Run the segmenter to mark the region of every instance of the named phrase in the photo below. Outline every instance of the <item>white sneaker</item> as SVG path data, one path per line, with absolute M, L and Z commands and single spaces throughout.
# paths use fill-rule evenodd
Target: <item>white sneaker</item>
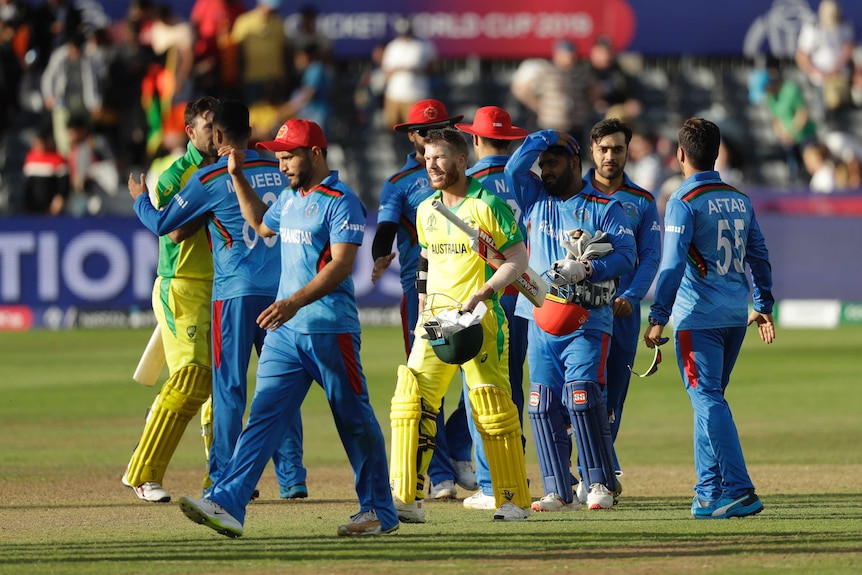
M 612 508 L 614 504 L 614 499 L 613 495 L 604 484 L 599 483 L 591 484 L 589 493 L 587 497 L 587 504 L 591 510 L 608 509 Z
M 386 530 L 382 529 L 381 524 L 374 510 L 359 512 L 351 517 L 351 522 L 347 524 L 338 526 L 337 533 L 340 536 L 376 536 L 385 533 L 389 533 L 398 529 L 398 524 L 391 528 Z
M 463 504 L 465 508 L 477 510 L 496 510 L 496 501 L 494 495 L 486 495 L 480 490 L 463 500 Z
M 180 508 L 186 517 L 195 522 L 206 526 L 227 537 L 236 538 L 243 535 L 243 525 L 220 505 L 208 499 L 195 499 L 184 495 L 179 501 Z
M 532 503 L 531 510 L 537 512 L 546 512 L 567 511 L 578 510 L 582 504 L 575 498 L 571 503 L 567 503 L 555 493 L 551 493 L 546 495 L 539 500 Z
M 522 508 L 510 502 L 505 502 L 496 511 L 493 517 L 493 520 L 498 521 L 522 521 L 528 518 L 531 510 Z
M 430 487 L 429 486 L 428 497 L 431 499 L 455 499 L 457 491 L 455 484 L 452 480 L 445 480 L 438 484 L 429 483 Z
M 171 498 L 170 494 L 158 483 L 154 482 L 147 482 L 139 486 L 133 486 L 127 481 L 125 473 L 122 478 L 123 485 L 132 489 L 139 499 L 150 502 L 161 503 L 165 503 L 170 502 Z
M 409 504 L 404 503 L 398 498 L 393 495 L 393 502 L 396 509 L 399 520 L 404 523 L 426 523 L 425 515 L 424 502 L 423 500 L 414 500 L 414 502 Z
M 582 504 L 586 504 L 589 492 L 585 483 L 583 481 L 578 483 L 575 491 L 576 499 Z
M 456 472 L 456 476 L 455 483 L 467 490 L 472 491 L 478 489 L 476 474 L 470 461 L 459 461 L 452 459 L 451 462 Z

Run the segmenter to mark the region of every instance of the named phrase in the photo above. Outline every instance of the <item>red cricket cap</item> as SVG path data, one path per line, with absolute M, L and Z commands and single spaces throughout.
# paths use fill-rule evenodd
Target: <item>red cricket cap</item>
M 439 125 L 441 128 L 452 123 L 457 122 L 463 119 L 463 115 L 449 117 L 444 104 L 438 100 L 430 99 L 426 99 L 415 103 L 411 108 L 408 117 L 408 122 L 397 124 L 392 128 L 395 132 L 406 133 L 412 128 L 419 126 L 427 127 Z
M 494 106 L 487 106 L 477 109 L 472 125 L 464 123 L 459 123 L 454 126 L 464 132 L 482 137 L 504 140 L 516 140 L 528 136 L 528 130 L 512 125 L 510 114 L 500 107 Z
M 327 147 L 327 140 L 321 127 L 315 122 L 302 119 L 292 119 L 285 122 L 278 130 L 275 140 L 256 143 L 256 148 L 277 152 L 285 152 L 300 148 L 307 148 L 316 147 L 324 149 Z

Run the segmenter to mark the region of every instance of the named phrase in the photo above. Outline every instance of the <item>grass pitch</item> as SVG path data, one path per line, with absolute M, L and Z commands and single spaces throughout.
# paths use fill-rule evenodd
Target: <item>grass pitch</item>
M 751 329 L 728 392 L 751 474 L 766 507 L 758 517 L 721 521 L 695 521 L 688 515 L 694 478 L 691 439 L 691 409 L 669 349 L 657 375 L 632 381 L 617 449 L 625 472 L 621 504 L 610 511 L 536 514 L 522 524 L 491 523 L 490 512 L 467 511 L 459 502 L 428 502 L 428 524 L 403 526 L 395 534 L 369 540 L 348 540 L 335 536 L 335 528 L 357 510 L 351 474 L 321 389 L 313 388 L 303 407 L 310 498 L 295 502 L 282 501 L 271 469 L 261 479 L 262 498 L 250 505 L 243 538 L 232 541 L 185 519 L 177 506 L 140 502 L 119 480 L 156 390 L 136 385 L 130 377 L 149 336 L 148 330 L 0 333 L 0 573 L 91 573 L 95 574 L 238 573 L 552 573 L 567 571 L 638 574 L 859 573 L 862 563 L 862 395 L 858 390 L 862 328 L 849 327 L 831 331 L 780 330 L 775 345 L 765 346 Z M 388 442 L 388 405 L 401 355 L 399 334 L 395 328 L 368 328 L 363 334 L 362 358 L 374 406 Z M 164 482 L 174 496 L 199 493 L 203 469 L 202 443 L 195 423 L 188 429 Z M 528 430 L 527 464 L 534 498 L 542 495 L 534 447 Z M 453 386 L 448 400 L 451 405 L 458 391 Z

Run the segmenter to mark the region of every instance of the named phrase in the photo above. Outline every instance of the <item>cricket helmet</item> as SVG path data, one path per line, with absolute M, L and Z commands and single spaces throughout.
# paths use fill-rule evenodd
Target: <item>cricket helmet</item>
M 561 336 L 570 334 L 583 326 L 589 317 L 589 311 L 571 300 L 565 288 L 570 286 L 555 286 L 551 285 L 542 306 L 533 309 L 534 319 L 539 328 L 552 335 Z M 570 290 L 573 295 L 574 290 Z
M 474 324 L 455 332 L 436 339 L 429 338 L 429 342 L 434 352 L 441 361 L 449 364 L 460 365 L 474 358 L 480 352 L 483 342 L 483 329 L 481 324 Z

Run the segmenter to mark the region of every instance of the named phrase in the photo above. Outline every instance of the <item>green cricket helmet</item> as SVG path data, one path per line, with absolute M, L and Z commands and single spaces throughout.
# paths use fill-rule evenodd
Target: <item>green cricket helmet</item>
M 447 364 L 460 365 L 474 358 L 480 352 L 483 342 L 483 330 L 481 324 L 475 324 L 442 337 L 438 326 L 432 324 L 437 323 L 432 320 L 424 324 L 428 335 L 423 337 L 429 340 L 430 345 L 439 359 Z

